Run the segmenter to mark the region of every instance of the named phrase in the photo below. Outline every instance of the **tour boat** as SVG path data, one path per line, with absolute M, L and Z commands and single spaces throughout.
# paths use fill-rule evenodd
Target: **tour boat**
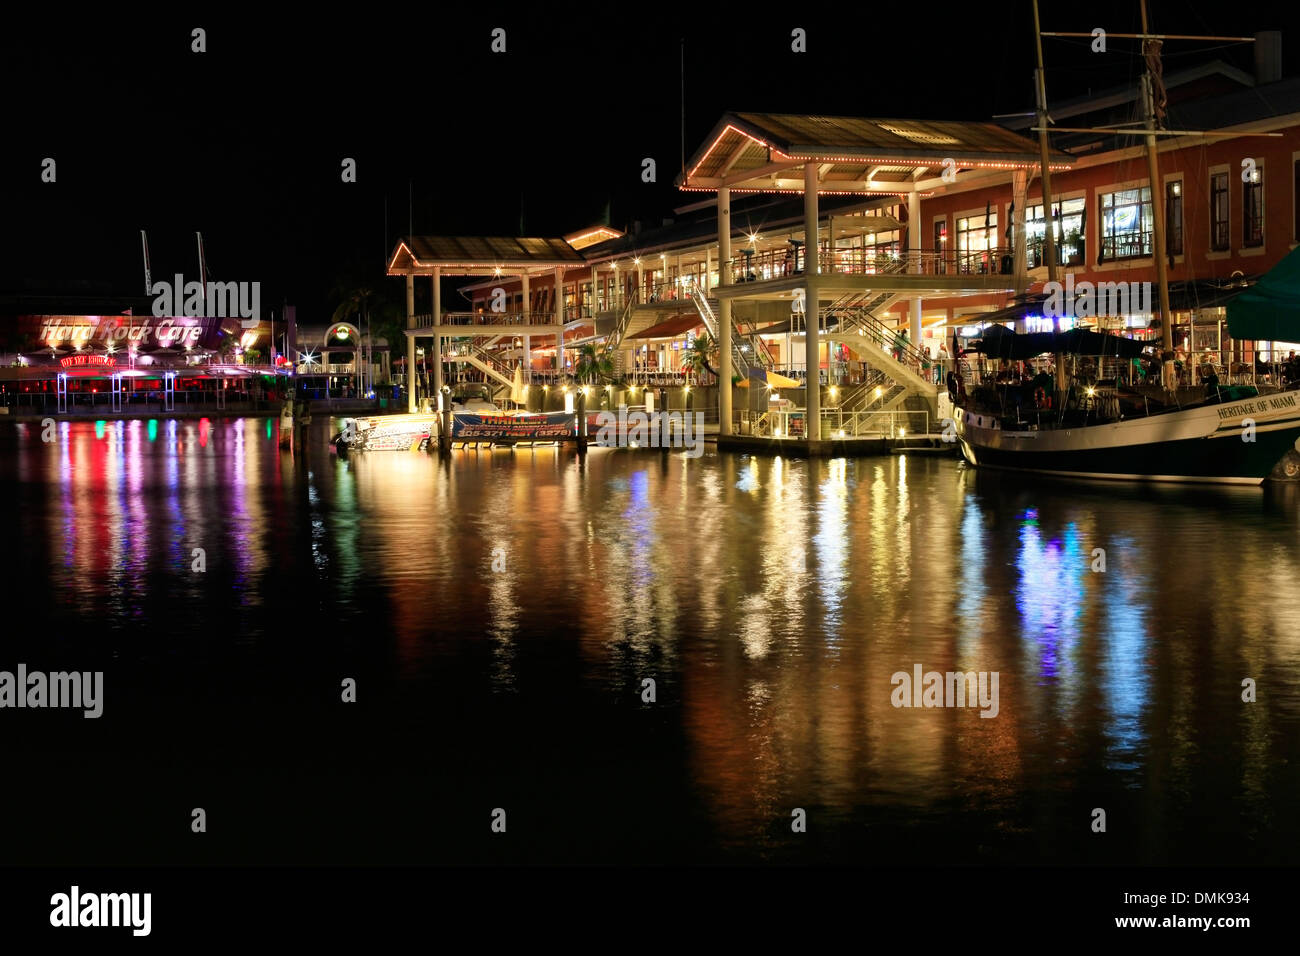
M 1260 395 L 1251 387 L 1224 388 L 1215 398 L 1193 406 L 1147 414 L 1130 405 L 1131 416 L 1117 409 L 1117 396 L 1107 391 L 1097 391 L 1093 410 L 1075 410 L 1063 416 L 1046 413 L 1041 420 L 1027 421 L 1024 411 L 1008 416 L 974 407 L 959 408 L 955 417 L 956 434 L 964 456 L 971 464 L 1074 477 L 1152 481 L 1260 484 L 1300 438 L 1300 390 Z
M 1076 477 L 1151 481 L 1259 484 L 1300 446 L 1300 390 L 1260 394 L 1254 387 L 1208 385 L 1203 400 L 1180 406 L 1171 387 L 1174 356 L 1161 209 L 1157 203 L 1152 219 L 1157 286 L 1160 293 L 1163 368 L 1167 390 L 1152 408 L 1152 397 L 1120 388 L 1118 381 L 1067 384 L 1064 376 L 1065 352 L 1080 339 L 1090 342 L 1085 354 L 1133 358 L 1134 342 L 1110 334 L 1049 332 L 1038 349 L 1040 336 L 1007 332 L 991 350 L 1005 357 L 1024 359 L 1031 353 L 1055 352 L 1059 383 L 983 386 L 967 397 L 960 374 L 950 381 L 956 437 L 966 460 L 973 465 Z M 1148 71 L 1142 90 L 1146 125 L 1135 132 L 1145 136 L 1149 179 L 1159 183 L 1156 142 L 1158 73 L 1152 74 L 1152 61 L 1159 62 L 1159 42 L 1145 51 Z M 1037 3 L 1034 8 L 1038 53 L 1038 124 L 1042 161 L 1040 170 L 1046 210 L 1052 209 L 1047 137 L 1048 123 Z M 1052 214 L 1048 211 L 1045 238 L 1051 284 L 1056 282 Z M 1160 39 L 1147 31 L 1143 5 L 1143 43 Z

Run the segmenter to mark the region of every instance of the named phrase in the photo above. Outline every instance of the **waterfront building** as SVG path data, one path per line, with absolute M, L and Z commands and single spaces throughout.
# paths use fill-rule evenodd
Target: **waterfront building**
M 109 289 L 79 280 L 65 280 L 55 285 L 30 284 L 0 293 L 0 406 L 6 415 L 205 410 L 248 407 L 274 391 L 275 359 L 271 344 L 273 321 L 207 316 L 154 316 L 150 297 L 113 295 Z
M 1152 191 L 1140 143 L 1135 137 L 1083 129 L 1136 126 L 1137 91 L 1134 85 L 1054 105 L 1053 194 L 1047 215 L 1030 118 L 1012 117 L 1000 123 L 727 113 L 690 157 L 676 184 L 690 198 L 657 228 L 592 226 L 562 239 L 414 237 L 396 244 L 389 275 L 462 276 L 470 310 L 434 319 L 408 309 L 408 348 L 430 344 L 440 385 L 470 375 L 499 398 L 510 394 L 515 367 L 532 383 L 578 371 L 585 345 L 607 358 L 616 383 L 708 388 L 719 379 L 788 383 L 785 387 L 706 391 L 721 431 L 833 437 L 935 430 L 947 398 L 938 387 L 955 334 L 963 346 L 993 321 L 1028 333 L 1052 327 L 1044 309 L 1044 231 L 1052 221 L 1060 267 L 1077 283 L 1154 283 Z M 1260 34 L 1255 76 L 1218 62 L 1167 74 L 1168 126 L 1242 136 L 1161 137 L 1159 191 L 1167 221 L 1172 320 L 1178 349 L 1220 367 L 1220 381 L 1276 380 L 1276 361 L 1295 344 L 1231 341 L 1224 323 L 1226 305 L 1300 242 L 1300 79 L 1280 77 L 1280 36 Z M 1089 325 L 1158 340 L 1158 319 L 1136 294 L 1128 310 L 1086 319 Z M 713 338 L 717 376 L 699 375 L 685 359 L 697 335 Z M 1189 359 L 1184 383 L 1195 385 Z
M 361 398 L 368 391 L 386 406 L 393 396 L 388 343 L 351 321 L 297 324 L 293 305 L 255 320 L 200 316 L 154 316 L 150 298 L 117 296 L 98 290 L 91 294 L 9 292 L 0 297 L 0 406 L 12 414 L 54 414 L 83 412 L 216 410 L 248 407 L 277 395 L 276 376 L 294 375 L 299 396 L 311 399 Z M 371 368 L 367 373 L 363 356 L 371 356 Z

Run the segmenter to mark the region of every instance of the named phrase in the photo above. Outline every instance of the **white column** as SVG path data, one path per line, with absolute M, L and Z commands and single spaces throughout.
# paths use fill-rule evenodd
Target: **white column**
M 437 396 L 441 393 L 443 386 L 442 337 L 437 331 L 437 326 L 441 324 L 441 314 L 442 310 L 440 281 L 441 275 L 440 267 L 434 266 L 432 277 L 432 314 L 435 333 L 432 342 L 433 378 L 434 395 L 433 400 L 433 411 L 437 411 Z
M 920 194 L 913 190 L 908 195 L 908 243 L 910 263 L 908 272 L 920 274 L 922 270 L 921 265 L 922 231 Z M 922 301 L 920 297 L 913 297 L 910 301 L 909 337 L 914 347 L 919 350 L 921 346 L 921 317 Z
M 817 278 L 819 257 L 818 238 L 818 163 L 808 162 L 804 166 L 805 271 L 805 359 L 807 371 L 807 410 L 806 433 L 810 440 L 820 439 L 819 323 L 820 319 Z
M 407 344 L 406 380 L 408 396 L 408 412 L 414 414 L 417 410 L 416 385 L 416 338 L 412 335 L 407 335 Z M 409 274 L 405 277 L 406 291 L 407 330 L 415 329 L 414 306 L 414 275 Z
M 713 288 L 713 283 L 711 277 L 711 273 L 713 270 L 713 253 L 711 248 L 706 250 L 706 254 L 703 285 L 706 295 L 711 293 Z
M 719 357 L 718 407 L 719 411 L 719 435 L 724 436 L 732 435 L 732 380 L 733 374 L 732 351 L 732 306 L 730 298 L 721 298 L 719 302 L 719 313 L 717 317 Z M 726 266 L 730 259 L 731 221 L 729 203 L 729 187 L 720 187 L 718 195 L 719 286 L 731 286 L 731 270 Z
M 1014 275 L 1014 282 L 1017 292 L 1023 292 L 1027 285 L 1027 235 L 1026 226 L 1028 170 L 1018 169 L 1013 172 L 1012 183 L 1012 194 L 1015 210 L 1013 215 Z
M 524 329 L 528 329 L 531 325 L 531 304 L 529 275 L 525 270 L 521 275 L 521 282 L 523 301 Z M 524 355 L 523 359 L 524 379 L 525 383 L 531 382 L 531 357 L 530 336 L 526 330 L 522 338 Z
M 564 368 L 563 355 L 563 337 L 564 315 L 563 304 L 564 300 L 563 289 L 563 283 L 564 271 L 563 266 L 555 269 L 554 281 L 555 285 L 555 316 L 554 314 L 556 343 L 555 360 L 555 369 L 557 373 L 562 373 Z
M 644 303 L 646 299 L 644 288 L 644 272 L 642 264 L 638 261 L 636 264 L 637 284 L 637 299 L 638 303 Z

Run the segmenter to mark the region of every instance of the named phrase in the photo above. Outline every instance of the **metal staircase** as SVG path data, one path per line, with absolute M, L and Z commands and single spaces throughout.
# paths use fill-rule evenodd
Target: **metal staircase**
M 888 375 L 871 367 L 864 381 L 855 385 L 838 387 L 835 400 L 826 403 L 825 408 L 837 407 L 845 411 L 860 411 L 876 405 L 898 386 Z
M 604 348 L 604 356 L 608 357 L 615 352 L 614 365 L 616 373 L 621 373 L 624 360 L 620 347 L 627 332 L 633 314 L 638 304 L 638 297 L 634 295 L 629 297 L 613 328 L 606 337 Z
M 898 340 L 898 332 L 884 323 L 862 305 L 829 307 L 824 314 L 826 328 L 834 324 L 841 334 L 852 331 L 857 333 L 857 337 L 850 346 L 855 351 L 866 354 L 871 365 L 885 372 L 898 383 L 932 397 L 935 393 L 935 384 L 922 373 L 923 353 L 912 343 L 901 344 Z M 902 361 L 893 358 L 896 350 Z
M 455 354 L 447 357 L 460 361 L 465 361 L 508 388 L 514 387 L 514 369 L 502 362 L 482 347 L 472 342 L 457 344 Z
M 718 332 L 719 323 L 712 304 L 703 294 L 697 283 L 691 283 L 688 287 L 690 297 L 715 343 L 720 341 Z M 745 356 L 740 344 L 745 340 L 732 320 L 731 346 L 733 369 L 742 379 L 749 380 L 751 363 Z

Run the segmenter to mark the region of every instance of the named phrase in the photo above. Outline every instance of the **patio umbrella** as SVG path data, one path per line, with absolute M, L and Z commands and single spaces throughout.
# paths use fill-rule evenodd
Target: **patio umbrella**
M 1226 303 L 1228 332 L 1235 339 L 1290 342 L 1300 341 L 1300 248 L 1287 254 L 1254 285 Z
M 167 347 L 160 347 L 151 350 L 145 353 L 137 353 L 139 357 L 143 357 L 149 359 L 149 364 L 162 365 L 168 364 L 170 358 L 178 354 L 177 350 Z
M 749 379 L 742 379 L 739 383 L 739 387 L 751 387 L 751 379 L 756 379 L 767 384 L 770 388 L 803 388 L 803 383 L 775 372 L 753 368 Z
M 514 371 L 513 380 L 510 397 L 510 400 L 518 404 L 524 402 L 524 389 L 522 377 L 522 368 L 516 367 Z

